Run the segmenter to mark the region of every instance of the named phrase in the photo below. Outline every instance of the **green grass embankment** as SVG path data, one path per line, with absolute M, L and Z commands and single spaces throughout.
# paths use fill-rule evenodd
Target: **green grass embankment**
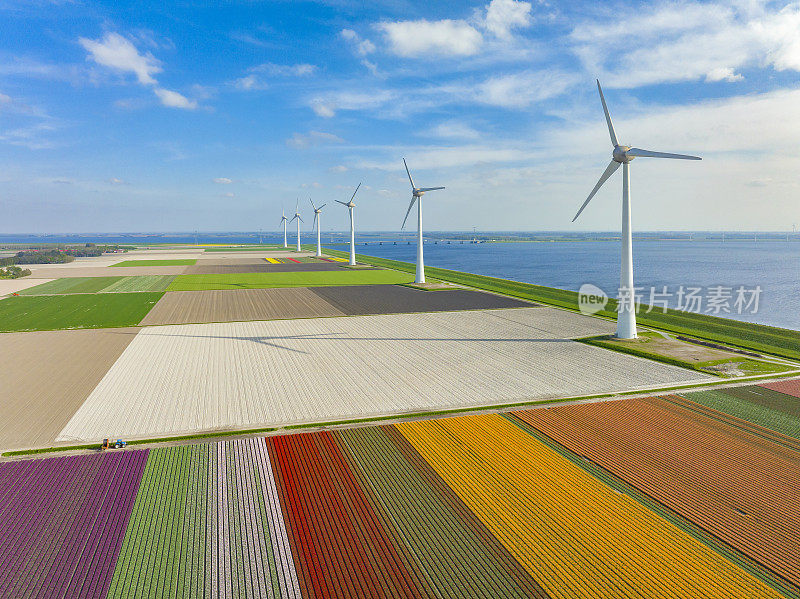
M 795 331 L 701 314 L 690 313 L 669 309 L 664 313 L 657 309 L 649 313 L 637 313 L 637 321 L 640 326 L 653 327 L 664 331 L 792 359 L 800 359 L 800 331 Z M 426 276 L 467 286 L 494 292 L 578 312 L 578 292 L 428 266 L 425 270 Z M 410 263 L 358 254 L 356 259 L 361 262 L 405 272 L 414 273 L 416 266 Z M 610 299 L 605 309 L 596 315 L 616 320 L 616 300 Z M 348 253 L 326 248 L 325 252 L 338 257 L 346 257 Z

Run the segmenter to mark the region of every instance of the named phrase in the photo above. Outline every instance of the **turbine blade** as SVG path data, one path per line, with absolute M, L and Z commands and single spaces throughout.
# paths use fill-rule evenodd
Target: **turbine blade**
M 404 219 L 403 224 L 401 227 L 401 231 L 403 229 L 405 225 L 410 212 L 413 206 L 417 199 L 417 197 L 412 195 L 412 199 Z
M 321 205 L 318 209 L 317 207 L 317 210 L 320 210 L 326 206 L 326 204 Z
M 626 152 L 629 156 L 640 157 L 663 158 L 690 160 L 702 160 L 702 158 L 696 156 L 679 154 L 650 151 L 638 148 L 632 148 Z
M 424 192 L 426 192 L 436 190 L 441 190 L 446 188 L 444 187 L 433 187 L 431 188 L 420 188 L 419 191 Z
M 621 164 L 612 160 L 605 170 L 589 195 L 572 220 L 573 223 L 582 212 L 587 205 L 607 179 L 617 170 L 620 165 Z
M 348 203 L 337 200 L 335 200 L 336 202 L 346 206 L 348 205 Z
M 312 229 L 313 228 L 317 226 L 318 218 L 318 213 L 315 213 L 314 218 L 312 225 Z
M 350 202 L 353 200 L 362 183 L 360 182 L 357 187 L 352 196 Z
M 597 85 L 601 100 L 604 112 L 608 127 L 611 140 L 613 145 L 617 147 L 618 143 L 617 138 L 614 130 L 612 122 L 600 84 L 598 78 Z
M 310 197 L 309 200 L 312 206 L 312 209 L 316 210 L 316 206 L 315 208 L 314 204 Z
M 410 182 L 412 186 L 412 188 L 415 188 L 415 186 L 409 170 L 406 163 L 405 158 L 403 158 L 404 165 Z
M 298 215 L 296 215 L 290 220 L 289 221 L 290 223 L 294 221 L 297 217 L 298 219 Z

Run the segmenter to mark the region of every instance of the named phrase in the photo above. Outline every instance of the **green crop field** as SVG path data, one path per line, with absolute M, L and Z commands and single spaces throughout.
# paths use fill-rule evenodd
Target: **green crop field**
M 93 293 L 102 290 L 124 278 L 121 276 L 113 276 L 109 277 L 84 277 L 62 278 L 51 281 L 20 291 L 19 295 L 51 295 L 60 294 Z
M 151 292 L 165 291 L 175 277 L 175 275 L 147 275 L 141 276 L 120 277 L 119 280 L 101 290 L 104 293 Z
M 244 252 L 267 251 L 283 249 L 276 245 L 257 245 L 255 246 L 220 247 L 206 248 L 205 247 L 204 252 L 234 252 L 239 251 Z
M 85 294 L 11 297 L 0 302 L 0 332 L 119 327 L 136 326 L 161 297 L 164 293 L 118 293 L 116 294 Z
M 771 407 L 750 402 L 723 391 L 709 390 L 687 393 L 680 393 L 681 396 L 692 401 L 733 416 L 796 438 L 800 438 L 800 418 Z M 787 402 L 792 399 L 787 396 Z
M 250 289 L 284 287 L 304 287 L 345 285 L 396 284 L 411 283 L 414 275 L 388 270 L 338 270 L 331 271 L 254 273 L 178 275 L 167 289 L 169 291 L 185 291 L 227 289 Z
M 164 259 L 160 260 L 128 260 L 115 264 L 111 265 L 111 267 L 130 267 L 153 266 L 188 266 L 196 264 L 196 259 Z
M 641 326 L 648 326 L 675 333 L 794 359 L 800 359 L 800 331 L 785 329 L 702 314 L 696 314 L 669 309 L 665 314 L 656 309 L 649 313 L 637 313 L 637 323 Z M 578 307 L 578 292 L 433 267 L 426 267 L 426 276 L 489 291 L 577 311 Z M 357 261 L 411 273 L 415 271 L 415 264 L 362 255 L 357 255 Z M 616 300 L 610 299 L 605 308 L 596 315 L 616 319 Z M 326 252 L 333 256 L 347 257 L 348 253 L 326 248 Z

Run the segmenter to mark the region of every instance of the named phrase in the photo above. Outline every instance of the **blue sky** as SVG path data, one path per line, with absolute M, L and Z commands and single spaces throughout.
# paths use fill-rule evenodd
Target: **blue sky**
M 479 2 L 332 1 L 324 2 L 216 2 L 144 3 L 28 0 L 0 0 L 0 202 L 4 206 L 1 233 L 276 229 L 282 205 L 291 212 L 297 197 L 309 217 L 308 197 L 328 205 L 323 214 L 323 230 L 346 228 L 346 210 L 331 200 L 346 199 L 361 180 L 356 212 L 359 229 L 398 230 L 411 195 L 400 158 L 406 156 L 418 186 L 448 186 L 425 197 L 425 228 L 433 230 L 612 230 L 619 229 L 621 177 L 614 175 L 575 224 L 569 222 L 610 159 L 611 148 L 593 79 L 601 78 L 620 141 L 649 149 L 700 154 L 703 163 L 638 159 L 631 168 L 634 229 L 787 230 L 800 219 L 800 5 L 783 2 L 553 2 L 498 0 Z

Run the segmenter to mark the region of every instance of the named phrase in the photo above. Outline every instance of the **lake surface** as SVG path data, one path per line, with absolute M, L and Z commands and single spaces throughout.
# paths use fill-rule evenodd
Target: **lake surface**
M 698 287 L 703 290 L 695 294 L 703 297 L 701 311 L 706 312 L 712 287 L 721 286 L 730 289 L 729 314 L 722 312 L 715 315 L 800 330 L 800 241 L 659 241 L 642 240 L 634 242 L 634 278 L 636 287 L 643 287 L 643 301 L 649 304 L 651 287 L 661 294 L 665 285 L 672 297 L 655 297 L 676 308 L 679 287 Z M 594 284 L 611 296 L 616 296 L 619 285 L 620 257 L 620 241 L 485 243 L 440 243 L 425 243 L 425 264 L 429 265 L 577 291 L 584 283 Z M 416 261 L 416 245 L 402 242 L 379 245 L 371 241 L 367 246 L 361 245 L 356 250 L 364 254 L 412 262 Z M 744 286 L 747 300 L 752 298 L 752 289 L 761 287 L 758 311 L 751 315 L 752 306 L 738 315 L 735 308 L 736 289 Z

